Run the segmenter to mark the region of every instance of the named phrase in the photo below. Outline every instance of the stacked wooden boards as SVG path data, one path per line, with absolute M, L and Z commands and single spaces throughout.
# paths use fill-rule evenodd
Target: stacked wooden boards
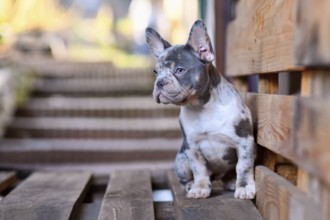
M 97 219 L 101 220 L 110 219 L 120 219 L 125 220 L 134 219 L 138 220 L 143 219 L 236 219 L 258 220 L 262 219 L 256 208 L 251 201 L 234 199 L 233 193 L 225 192 L 225 193 L 218 189 L 213 190 L 212 197 L 208 199 L 193 200 L 185 198 L 185 192 L 172 171 L 155 175 L 145 170 L 136 170 L 134 171 L 116 171 L 102 180 L 96 180 L 90 172 L 36 172 L 31 174 L 19 184 L 15 185 L 17 182 L 14 172 L 0 173 L 0 187 L 3 197 L 0 203 L 0 219 L 22 220 L 33 219 L 37 220 L 44 219 L 64 220 L 71 219 L 82 219 L 90 220 Z M 153 198 L 153 190 L 162 189 L 165 187 L 170 189 L 173 195 L 173 201 L 155 201 Z
M 253 115 L 256 141 L 259 146 L 259 156 L 258 163 L 264 166 L 256 167 L 257 193 L 257 206 L 264 219 L 330 219 L 330 137 L 327 131 L 327 126 L 330 122 L 330 34 L 328 26 L 330 6 L 328 1 L 322 0 L 317 2 L 304 0 L 262 0 L 239 0 L 235 7 L 235 17 L 228 25 L 227 33 L 226 72 L 227 76 L 231 77 L 241 91 L 242 96 L 251 109 Z M 298 87 L 293 95 L 291 87 Z M 283 92 L 282 87 L 288 87 L 287 92 Z M 282 80 L 285 74 L 288 81 Z M 248 91 L 258 91 L 258 93 L 252 93 Z

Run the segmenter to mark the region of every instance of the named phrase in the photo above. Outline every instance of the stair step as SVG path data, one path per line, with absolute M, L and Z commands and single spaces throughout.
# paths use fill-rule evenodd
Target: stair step
M 99 78 L 116 78 L 121 77 L 132 78 L 149 77 L 153 77 L 152 68 L 116 68 L 112 63 L 108 62 L 89 62 L 69 61 L 47 60 L 30 60 L 30 58 L 27 62 L 23 61 L 20 61 L 20 66 L 23 66 L 24 68 L 33 70 L 39 78 L 60 78 L 64 79 L 73 78 L 88 78 L 92 79 Z
M 62 171 L 66 172 L 73 171 L 88 171 L 93 173 L 93 175 L 100 176 L 111 173 L 117 170 L 148 170 L 158 172 L 161 170 L 166 170 L 173 169 L 174 160 L 165 160 L 163 161 L 149 161 L 135 162 L 137 161 L 130 162 L 108 163 L 97 163 L 93 164 L 89 163 L 57 163 L 59 164 L 50 163 L 4 163 L 0 161 L 0 165 L 3 169 L 10 170 L 16 170 L 25 172 L 36 171 Z
M 105 97 L 96 97 L 92 98 L 88 97 L 59 97 L 39 98 L 32 98 L 22 107 L 15 113 L 19 116 L 38 117 L 67 117 L 65 116 L 74 117 L 112 117 L 121 118 L 144 117 L 152 118 L 161 117 L 177 117 L 179 114 L 179 108 L 172 105 L 160 105 L 155 102 L 152 97 L 141 97 L 137 96 L 131 97 L 111 98 Z
M 88 96 L 105 96 L 138 95 L 147 95 L 151 96 L 152 92 L 153 84 L 153 79 L 149 77 L 139 79 L 128 79 L 124 78 L 114 79 L 53 79 L 40 79 L 36 80 L 34 94 L 42 96 L 47 96 L 55 94 L 58 95 Z
M 77 139 L 73 140 L 61 139 L 5 139 L 0 142 L 0 161 L 3 163 L 112 163 L 130 161 L 143 161 L 174 160 L 176 154 L 182 142 L 181 138 L 175 139 L 168 139 L 154 138 L 152 139 L 138 139 L 124 140 L 120 139 L 86 140 Z
M 115 118 L 89 118 L 49 117 L 32 118 L 16 117 L 7 128 L 6 137 L 13 138 L 60 138 L 121 138 L 154 138 L 158 137 L 167 138 L 177 138 L 181 136 L 180 126 L 177 118 L 144 118 L 146 119 L 138 118 L 125 118 L 121 119 Z

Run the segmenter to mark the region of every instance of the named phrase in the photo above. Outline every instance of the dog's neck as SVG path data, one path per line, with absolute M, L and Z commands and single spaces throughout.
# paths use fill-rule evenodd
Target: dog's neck
M 196 98 L 184 106 L 182 107 L 192 110 L 199 111 L 208 106 L 212 105 L 212 103 L 219 103 L 219 102 L 224 105 L 225 105 L 233 98 L 235 98 L 233 96 L 237 97 L 236 91 L 232 84 L 228 82 L 228 80 L 220 73 L 217 70 L 211 63 L 208 68 L 209 79 L 208 84 L 203 88 L 205 89 L 198 92 L 201 94 L 196 95 Z

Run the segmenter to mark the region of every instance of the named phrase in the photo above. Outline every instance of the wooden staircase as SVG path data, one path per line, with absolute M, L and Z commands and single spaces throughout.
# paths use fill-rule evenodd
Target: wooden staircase
M 84 64 L 74 66 L 62 65 L 39 68 L 35 85 L 31 98 L 17 110 L 14 118 L 7 128 L 5 137 L 0 143 L 0 166 L 8 168 L 35 170 L 43 169 L 87 170 L 97 173 L 103 174 L 119 168 L 138 169 L 150 168 L 155 169 L 166 169 L 171 168 L 177 151 L 181 143 L 181 135 L 178 122 L 178 108 L 174 106 L 162 106 L 155 103 L 151 96 L 153 81 L 153 77 L 149 70 L 119 70 L 114 68 L 109 64 L 103 63 L 98 66 L 91 64 L 93 68 Z

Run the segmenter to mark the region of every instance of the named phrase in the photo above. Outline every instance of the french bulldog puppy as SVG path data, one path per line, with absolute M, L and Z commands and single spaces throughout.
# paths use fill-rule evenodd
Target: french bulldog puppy
M 211 182 L 214 178 L 222 179 L 226 187 L 235 191 L 234 196 L 240 199 L 252 199 L 255 195 L 254 167 L 255 153 L 251 113 L 232 84 L 227 81 L 216 69 L 212 64 L 215 56 L 204 22 L 198 19 L 192 26 L 186 45 L 172 45 L 161 37 L 153 28 L 146 28 L 146 41 L 157 60 L 154 71 L 156 75 L 156 80 L 154 84 L 153 97 L 159 103 L 181 105 L 179 119 L 183 136 L 183 143 L 175 159 L 175 171 L 179 180 L 185 187 L 188 198 L 205 198 L 210 196 L 212 186 Z

